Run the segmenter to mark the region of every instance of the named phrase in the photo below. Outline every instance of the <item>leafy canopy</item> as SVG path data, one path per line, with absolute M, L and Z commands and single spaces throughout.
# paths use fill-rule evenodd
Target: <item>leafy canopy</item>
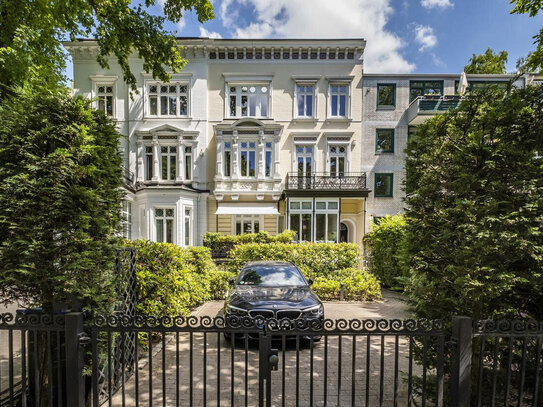
M 130 0 L 1 0 L 0 5 L 0 78 L 0 95 L 6 92 L 5 86 L 19 86 L 29 81 L 36 80 L 54 85 L 62 79 L 62 70 L 65 65 L 65 54 L 61 44 L 61 40 L 74 40 L 78 37 L 95 37 L 100 49 L 98 59 L 102 67 L 107 68 L 110 55 L 116 57 L 122 69 L 126 82 L 135 90 L 136 78 L 129 68 L 128 58 L 134 51 L 144 62 L 143 67 L 145 71 L 162 80 L 170 78 L 165 68 L 169 68 L 174 72 L 178 72 L 187 63 L 182 57 L 173 33 L 166 31 L 164 25 L 166 21 L 179 22 L 186 11 L 195 10 L 201 23 L 214 18 L 213 8 L 209 0 L 174 0 L 134 2 Z M 164 16 L 153 15 L 149 8 L 163 2 Z
M 0 211 L 0 296 L 3 301 L 21 301 L 28 305 L 39 305 L 49 309 L 56 303 L 64 303 L 91 309 L 107 310 L 114 300 L 113 289 L 113 264 L 115 257 L 116 233 L 119 227 L 121 190 L 121 159 L 118 149 L 120 134 L 116 131 L 114 123 L 102 113 L 91 108 L 89 101 L 72 97 L 61 91 L 26 89 L 4 100 L 0 108 Z
M 469 62 L 469 64 L 464 67 L 464 71 L 468 74 L 506 74 L 506 65 L 508 57 L 507 51 L 503 51 L 496 53 L 489 47 L 485 52 L 485 53 L 477 55 L 474 53 Z
M 512 90 L 506 93 L 495 90 L 482 90 L 468 94 L 459 108 L 444 115 L 438 115 L 419 127 L 408 142 L 406 165 L 406 215 L 410 266 L 409 291 L 419 317 L 444 318 L 456 314 L 469 315 L 476 318 L 529 316 L 538 320 L 543 319 L 543 160 L 543 87 L 531 86 L 526 89 Z
M 525 69 L 539 72 L 543 69 L 543 27 L 534 37 L 534 43 L 536 46 L 536 50 L 530 53 L 525 60 L 521 61 L 521 63 Z M 510 0 L 510 3 L 514 5 L 514 7 L 511 11 L 511 13 L 520 14 L 527 14 L 531 17 L 536 17 L 543 8 L 543 0 Z

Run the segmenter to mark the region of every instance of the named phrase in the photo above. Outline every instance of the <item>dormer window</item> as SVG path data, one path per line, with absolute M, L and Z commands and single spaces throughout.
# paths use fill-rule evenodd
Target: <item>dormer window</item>
M 158 83 L 154 82 L 147 85 L 148 97 L 148 115 L 152 117 L 188 117 L 188 108 L 189 94 L 188 84 L 180 82 L 162 83 Z
M 270 97 L 270 83 L 265 83 L 263 84 L 253 84 L 227 85 L 227 99 L 228 103 L 227 114 L 228 117 L 268 117 L 269 113 Z

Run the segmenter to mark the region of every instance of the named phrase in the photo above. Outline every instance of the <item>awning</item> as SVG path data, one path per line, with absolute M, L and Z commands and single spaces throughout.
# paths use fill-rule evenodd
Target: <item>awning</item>
M 218 215 L 279 215 L 276 203 L 246 203 L 240 202 L 238 203 L 220 203 L 215 214 Z

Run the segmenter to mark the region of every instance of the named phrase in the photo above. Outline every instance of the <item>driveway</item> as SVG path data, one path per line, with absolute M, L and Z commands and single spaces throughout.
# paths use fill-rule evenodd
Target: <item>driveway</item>
M 286 406 L 295 405 L 297 392 L 301 406 L 310 405 L 311 392 L 313 397 L 313 405 L 323 406 L 326 393 L 327 406 L 350 405 L 353 392 L 353 372 L 355 405 L 365 405 L 366 389 L 369 388 L 369 406 L 379 405 L 381 379 L 383 384 L 383 405 L 393 405 L 394 386 L 395 348 L 398 347 L 398 405 L 407 405 L 407 382 L 403 379 L 408 370 L 408 339 L 401 337 L 396 345 L 394 337 L 366 336 L 356 336 L 354 345 L 352 336 L 331 336 L 316 343 L 312 350 L 307 343 L 301 342 L 298 353 L 294 341 L 288 341 L 284 353 L 280 342 L 272 344 L 279 349 L 279 370 L 272 373 L 272 405 L 281 406 L 284 393 Z M 138 372 L 139 398 L 140 405 L 149 405 L 149 379 L 152 378 L 152 405 L 162 405 L 164 398 L 168 406 L 176 404 L 179 397 L 179 405 L 188 405 L 192 399 L 193 405 L 216 405 L 220 396 L 220 404 L 229 406 L 258 405 L 258 343 L 249 342 L 246 353 L 244 341 L 238 341 L 235 346 L 216 333 L 194 333 L 190 334 L 168 335 L 164 351 L 160 346 L 155 351 L 151 366 L 145 358 L 141 360 Z M 404 319 L 409 317 L 406 304 L 400 294 L 384 291 L 384 300 L 372 302 L 325 302 L 325 314 L 327 318 L 340 319 Z M 192 313 L 197 316 L 215 316 L 221 313 L 222 302 L 208 302 Z M 124 395 L 126 406 L 135 405 L 135 383 L 134 376 L 126 382 Z M 113 406 L 122 406 L 122 391 L 113 397 Z M 413 366 L 413 372 L 418 373 L 418 366 Z M 370 358 L 368 362 L 368 347 Z

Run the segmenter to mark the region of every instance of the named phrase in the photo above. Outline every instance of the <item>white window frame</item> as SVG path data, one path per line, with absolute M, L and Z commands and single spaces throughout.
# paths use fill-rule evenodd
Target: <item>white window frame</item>
M 310 215 L 311 219 L 310 221 L 311 225 L 311 236 L 309 241 L 314 241 L 314 232 L 315 234 L 314 225 L 313 199 L 288 199 L 288 217 L 287 222 L 289 230 L 293 230 L 291 223 L 291 215 L 300 215 L 298 229 L 301 233 L 302 225 L 302 215 Z M 300 209 L 292 209 L 292 203 L 300 203 Z M 309 203 L 310 208 L 303 208 L 303 203 Z M 302 242 L 301 237 L 302 236 L 298 236 L 298 242 Z
M 254 140 L 244 140 L 239 140 L 238 146 L 238 150 L 239 158 L 238 156 L 239 174 L 240 178 L 246 178 L 253 179 L 258 176 L 258 141 Z M 247 170 L 245 176 L 243 173 L 242 159 L 241 158 L 243 152 L 247 152 Z M 250 167 L 250 152 L 253 152 L 254 151 L 254 169 L 255 175 L 249 175 Z M 243 147 L 243 143 L 247 143 L 247 147 Z M 254 147 L 250 147 L 251 143 L 254 144 Z
M 348 173 L 350 170 L 350 154 L 351 146 L 350 142 L 341 141 L 337 141 L 327 140 L 327 152 L 326 150 L 327 157 L 327 166 L 326 170 L 328 174 L 331 174 L 331 164 L 333 156 L 339 156 L 338 152 L 332 156 L 331 147 L 345 147 L 345 157 L 344 174 Z
M 317 241 L 316 237 L 317 233 L 316 227 L 317 225 L 317 215 L 322 214 L 326 215 L 325 230 L 325 238 L 324 242 L 338 242 L 339 240 L 340 216 L 340 204 L 339 199 L 315 199 L 315 205 L 313 231 L 313 239 L 316 243 Z M 336 240 L 328 240 L 329 230 L 329 219 L 328 215 L 336 215 Z M 319 204 L 323 203 L 325 204 L 325 209 L 319 208 Z M 330 203 L 338 205 L 335 209 L 330 207 Z
M 192 181 L 194 176 L 194 169 L 195 171 L 194 164 L 194 159 L 195 145 L 189 144 L 191 145 L 184 145 L 182 146 L 183 150 L 182 154 L 184 154 L 184 168 L 181 170 L 184 171 L 184 177 L 185 181 Z M 187 174 L 187 165 L 188 163 L 187 158 L 190 158 L 190 174 Z M 190 152 L 186 152 L 188 148 L 190 148 Z
M 274 142 L 270 140 L 264 140 L 264 155 L 263 160 L 264 158 L 263 168 L 264 174 L 263 174 L 265 178 L 269 178 L 273 177 L 274 171 Z M 269 170 L 270 168 L 269 174 L 266 173 L 266 166 L 268 161 L 267 156 L 268 158 L 268 152 L 270 157 L 269 166 Z
M 116 90 L 115 81 L 98 81 L 94 83 L 94 92 L 96 101 L 95 102 L 95 109 L 103 111 L 105 115 L 111 118 L 116 118 L 116 111 L 115 107 L 116 101 Z M 109 95 L 111 98 L 111 115 L 107 115 L 107 98 Z M 100 98 L 104 97 L 104 109 L 100 109 Z M 100 92 L 101 87 L 106 88 L 106 91 Z M 108 87 L 112 88 L 111 92 L 107 92 Z
M 168 83 L 157 81 L 145 81 L 145 117 L 150 118 L 190 118 L 191 112 L 191 82 L 187 80 L 173 80 Z M 161 114 L 161 86 L 176 86 L 176 115 L 164 114 L 166 115 Z M 157 114 L 151 114 L 151 97 L 156 95 L 157 101 Z M 186 102 L 187 106 L 186 110 L 186 114 L 181 114 L 181 105 L 180 101 L 182 96 L 186 96 Z M 156 93 L 151 94 L 150 89 L 151 86 L 157 86 L 157 90 Z M 186 92 L 181 92 L 181 86 L 186 86 Z
M 152 226 L 154 241 L 159 243 L 158 237 L 157 224 L 157 220 L 162 219 L 163 221 L 163 238 L 162 243 L 169 243 L 171 242 L 167 242 L 167 220 L 172 220 L 172 241 L 171 243 L 176 244 L 177 233 L 176 208 L 175 206 L 167 205 L 157 205 L 152 208 L 153 220 Z M 157 209 L 161 209 L 164 210 L 164 215 L 159 217 L 155 214 Z M 173 210 L 173 216 L 166 216 L 166 210 Z
M 189 246 L 193 246 L 193 238 L 194 210 L 192 206 L 186 205 L 183 208 L 183 246 L 187 247 Z M 188 219 L 188 236 L 189 242 L 186 241 L 187 235 L 187 217 Z M 186 211 L 190 211 L 190 215 L 187 215 Z
M 295 81 L 294 91 L 293 110 L 293 117 L 297 119 L 317 119 L 317 91 L 318 89 L 316 81 L 303 81 Z M 298 86 L 313 86 L 312 99 L 312 115 L 300 115 L 298 108 L 298 97 L 299 93 Z M 311 95 L 307 92 L 303 92 L 304 95 Z M 304 97 L 304 106 L 306 106 L 306 100 Z
M 144 153 L 144 164 L 143 162 L 144 170 L 144 181 L 152 181 L 154 176 L 155 176 L 154 171 L 154 160 L 153 145 L 147 144 L 146 143 L 143 147 Z M 150 164 L 148 159 L 150 156 Z M 150 149 L 150 153 L 149 154 L 148 149 Z M 150 175 L 150 177 L 147 176 Z
M 305 176 L 309 176 L 316 173 L 316 164 L 315 159 L 316 155 L 316 144 L 309 143 L 307 144 L 297 143 L 299 144 L 295 144 L 294 157 L 295 166 L 294 171 L 298 175 L 298 148 L 304 148 L 302 149 L 310 148 L 312 149 L 311 153 L 304 152 L 300 154 L 304 157 L 304 169 L 306 166 L 306 162 L 305 158 L 310 157 L 311 159 L 311 171 L 309 174 L 305 174 Z
M 243 223 L 251 223 L 251 233 L 255 233 L 255 223 L 258 223 L 259 227 L 259 231 L 262 231 L 264 226 L 263 217 L 260 215 L 233 215 L 232 218 L 232 235 L 237 235 L 237 225 L 238 219 L 241 223 L 241 229 L 242 233 L 239 234 L 246 234 L 243 231 Z
M 171 144 L 159 144 L 159 162 L 160 180 L 165 181 L 172 182 L 176 180 L 178 171 L 179 171 L 178 166 L 178 150 L 177 145 Z M 163 173 L 163 158 L 165 155 L 167 158 L 167 177 L 165 178 L 162 177 Z M 171 157 L 174 157 L 174 159 L 176 170 L 174 175 L 170 174 L 171 166 Z M 170 152 L 171 147 L 175 148 L 175 153 Z M 168 152 L 164 153 L 162 152 L 162 148 L 166 148 Z
M 225 178 L 229 178 L 232 176 L 233 164 L 232 154 L 233 154 L 232 144 L 234 144 L 229 140 L 225 140 L 227 141 L 223 141 L 222 157 L 223 163 L 222 161 L 223 169 L 223 175 Z M 227 165 L 227 161 L 229 165 L 229 171 L 230 169 L 228 176 L 226 173 Z M 226 151 L 230 152 L 229 153 L 229 159 L 227 159 Z
M 328 85 L 327 108 L 327 119 L 351 119 L 351 81 L 331 80 Z M 345 112 L 345 116 L 337 115 L 332 115 L 332 96 L 333 98 L 332 89 L 335 86 L 346 86 L 346 92 L 345 96 L 346 101 Z M 338 102 L 338 113 L 340 111 Z M 338 96 L 343 93 L 337 93 Z
M 241 82 L 233 81 L 227 81 L 225 84 L 225 118 L 271 118 L 272 116 L 271 108 L 272 104 L 272 84 L 271 80 L 261 81 L 258 80 L 254 81 L 245 81 Z M 250 115 L 250 104 L 248 98 L 247 107 L 247 114 L 242 116 L 242 104 L 241 100 L 243 95 L 242 90 L 243 87 L 247 87 L 249 91 L 251 87 L 267 87 L 267 108 L 266 115 L 261 115 L 261 104 L 255 104 L 255 115 Z M 230 102 L 231 96 L 236 96 L 236 114 L 231 116 Z M 257 93 L 253 96 L 262 95 L 262 93 Z M 232 88 L 236 88 L 233 92 Z M 253 95 L 246 94 L 248 95 L 248 97 Z

